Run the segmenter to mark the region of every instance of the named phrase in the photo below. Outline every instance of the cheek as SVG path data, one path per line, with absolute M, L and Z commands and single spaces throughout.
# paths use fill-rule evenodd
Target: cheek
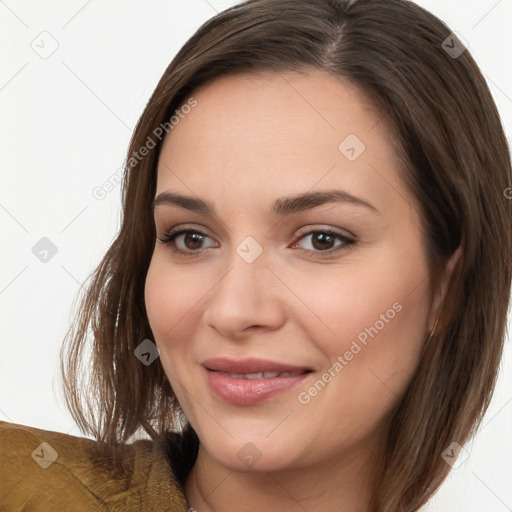
M 185 348 L 189 345 L 185 342 L 192 336 L 198 322 L 194 320 L 199 310 L 201 300 L 206 294 L 204 278 L 202 282 L 198 277 L 198 273 L 192 273 L 185 270 L 172 271 L 165 259 L 165 255 L 155 254 L 148 270 L 145 285 L 145 301 L 148 318 L 156 343 L 161 351 L 162 362 L 167 371 L 170 361 L 186 357 Z
M 304 314 L 296 316 L 304 327 L 319 333 L 326 348 L 343 349 L 343 344 L 348 340 L 358 339 L 362 342 L 376 330 L 380 333 L 399 327 L 408 329 L 414 327 L 413 331 L 420 332 L 424 329 L 424 324 L 418 321 L 424 317 L 426 312 L 425 304 L 427 290 L 422 282 L 426 271 L 418 266 L 408 268 L 404 266 L 394 268 L 389 265 L 375 263 L 370 266 L 348 266 L 335 272 L 328 273 L 323 270 L 308 275 L 307 279 L 296 279 L 297 286 L 295 290 L 297 297 L 302 298 L 305 305 Z
M 180 404 L 186 408 L 188 395 L 184 390 L 184 386 L 190 388 L 188 369 L 191 363 L 192 349 L 191 341 L 194 337 L 199 321 L 197 317 L 200 306 L 200 302 L 206 293 L 204 280 L 199 280 L 196 273 L 190 273 L 183 269 L 171 269 L 165 255 L 161 253 L 155 253 L 147 273 L 145 285 L 145 301 L 147 314 L 151 329 L 160 352 L 160 361 Z
M 428 272 L 419 248 L 417 254 L 413 257 L 392 251 L 382 251 L 368 263 L 351 264 L 330 273 L 320 270 L 304 279 L 295 281 L 302 284 L 296 289 L 298 297 L 304 297 L 308 307 L 303 314 L 296 317 L 301 329 L 309 333 L 308 338 L 313 341 L 324 357 L 326 372 L 341 356 L 342 360 L 334 373 L 337 377 L 330 391 L 340 394 L 334 399 L 347 410 L 357 404 L 347 404 L 352 401 L 346 394 L 347 387 L 357 391 L 358 411 L 364 403 L 372 410 L 387 409 L 396 397 L 401 394 L 412 377 L 417 364 L 427 328 Z
M 321 317 L 322 323 L 313 315 L 309 313 L 300 319 L 302 329 L 309 333 L 308 337 L 324 355 L 325 366 L 319 373 L 318 378 L 328 381 L 326 385 L 316 382 L 304 389 L 299 401 L 304 405 L 304 421 L 311 425 L 311 416 L 315 417 L 319 427 L 335 433 L 340 442 L 348 436 L 363 437 L 380 425 L 389 414 L 405 391 L 415 371 L 424 339 L 427 314 L 424 301 L 428 298 L 427 280 L 422 280 L 419 276 L 425 276 L 425 270 L 416 264 L 407 266 L 376 265 L 356 270 L 355 266 L 344 272 L 337 273 L 336 279 L 323 278 L 319 275 L 308 278 L 309 285 L 299 292 L 308 298 L 308 306 Z

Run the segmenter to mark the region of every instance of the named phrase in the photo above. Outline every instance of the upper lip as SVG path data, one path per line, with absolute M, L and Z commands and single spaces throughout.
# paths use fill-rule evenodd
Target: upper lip
M 292 365 L 258 358 L 249 358 L 237 360 L 224 357 L 205 359 L 201 364 L 206 368 L 215 371 L 220 371 L 228 373 L 249 374 L 264 372 L 276 372 L 283 373 L 287 372 L 292 373 L 311 371 L 310 367 Z

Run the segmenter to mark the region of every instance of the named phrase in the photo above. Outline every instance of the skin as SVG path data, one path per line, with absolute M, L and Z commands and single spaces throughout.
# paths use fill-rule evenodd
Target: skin
M 184 488 L 189 506 L 201 511 L 297 510 L 352 511 L 370 510 L 368 503 L 380 470 L 379 462 L 389 419 L 416 370 L 424 340 L 435 322 L 436 309 L 454 261 L 450 262 L 437 294 L 432 295 L 421 233 L 419 207 L 400 179 L 395 151 L 388 139 L 389 130 L 370 101 L 352 85 L 317 70 L 307 74 L 245 75 L 223 77 L 193 93 L 198 105 L 166 136 L 159 161 L 156 196 L 167 190 L 212 202 L 217 214 L 210 216 L 165 203 L 155 207 L 155 221 L 158 238 L 179 225 L 202 231 L 208 236 L 198 241 L 180 236 L 170 245 L 157 240 L 144 289 L 147 312 L 163 366 L 182 407 L 201 440 L 199 456 Z M 236 359 L 258 357 L 314 369 L 302 384 L 254 406 L 229 405 L 212 394 L 199 364 L 207 358 L 222 356 Z M 276 198 L 332 189 L 343 190 L 372 204 L 376 210 L 348 202 L 330 202 L 301 212 L 277 215 L 270 211 Z M 306 405 L 298 400 L 299 392 L 306 392 L 331 367 L 340 355 L 347 363 Z M 389 320 L 349 362 L 343 356 L 360 334 L 384 316 Z M 367 148 L 352 162 L 337 147 L 350 134 L 355 134 Z M 235 250 L 250 235 L 264 251 L 250 264 Z M 349 246 L 336 237 L 325 245 L 314 243 L 312 231 L 321 233 L 328 228 L 357 241 Z M 260 458 L 248 468 L 236 454 L 245 446 Z M 385 312 L 398 303 L 402 308 L 390 320 Z M 172 246 L 190 253 L 184 256 L 172 251 Z

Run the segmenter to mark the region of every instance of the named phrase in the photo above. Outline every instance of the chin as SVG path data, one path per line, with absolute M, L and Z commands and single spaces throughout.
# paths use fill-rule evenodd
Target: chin
M 216 436 L 200 435 L 202 446 L 211 458 L 227 469 L 238 472 L 273 472 L 291 468 L 296 465 L 297 449 L 297 443 L 285 443 L 281 438 L 270 439 L 261 434 L 253 435 L 239 436 L 231 438 L 227 433 L 222 440 Z M 266 433 L 272 429 L 265 429 Z

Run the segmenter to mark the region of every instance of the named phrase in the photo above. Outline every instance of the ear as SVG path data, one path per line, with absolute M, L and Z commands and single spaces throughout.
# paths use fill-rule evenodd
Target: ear
M 462 248 L 460 245 L 447 262 L 442 277 L 434 294 L 429 321 L 429 330 L 433 329 L 439 317 L 443 303 L 445 299 L 448 288 L 455 266 L 462 256 Z

